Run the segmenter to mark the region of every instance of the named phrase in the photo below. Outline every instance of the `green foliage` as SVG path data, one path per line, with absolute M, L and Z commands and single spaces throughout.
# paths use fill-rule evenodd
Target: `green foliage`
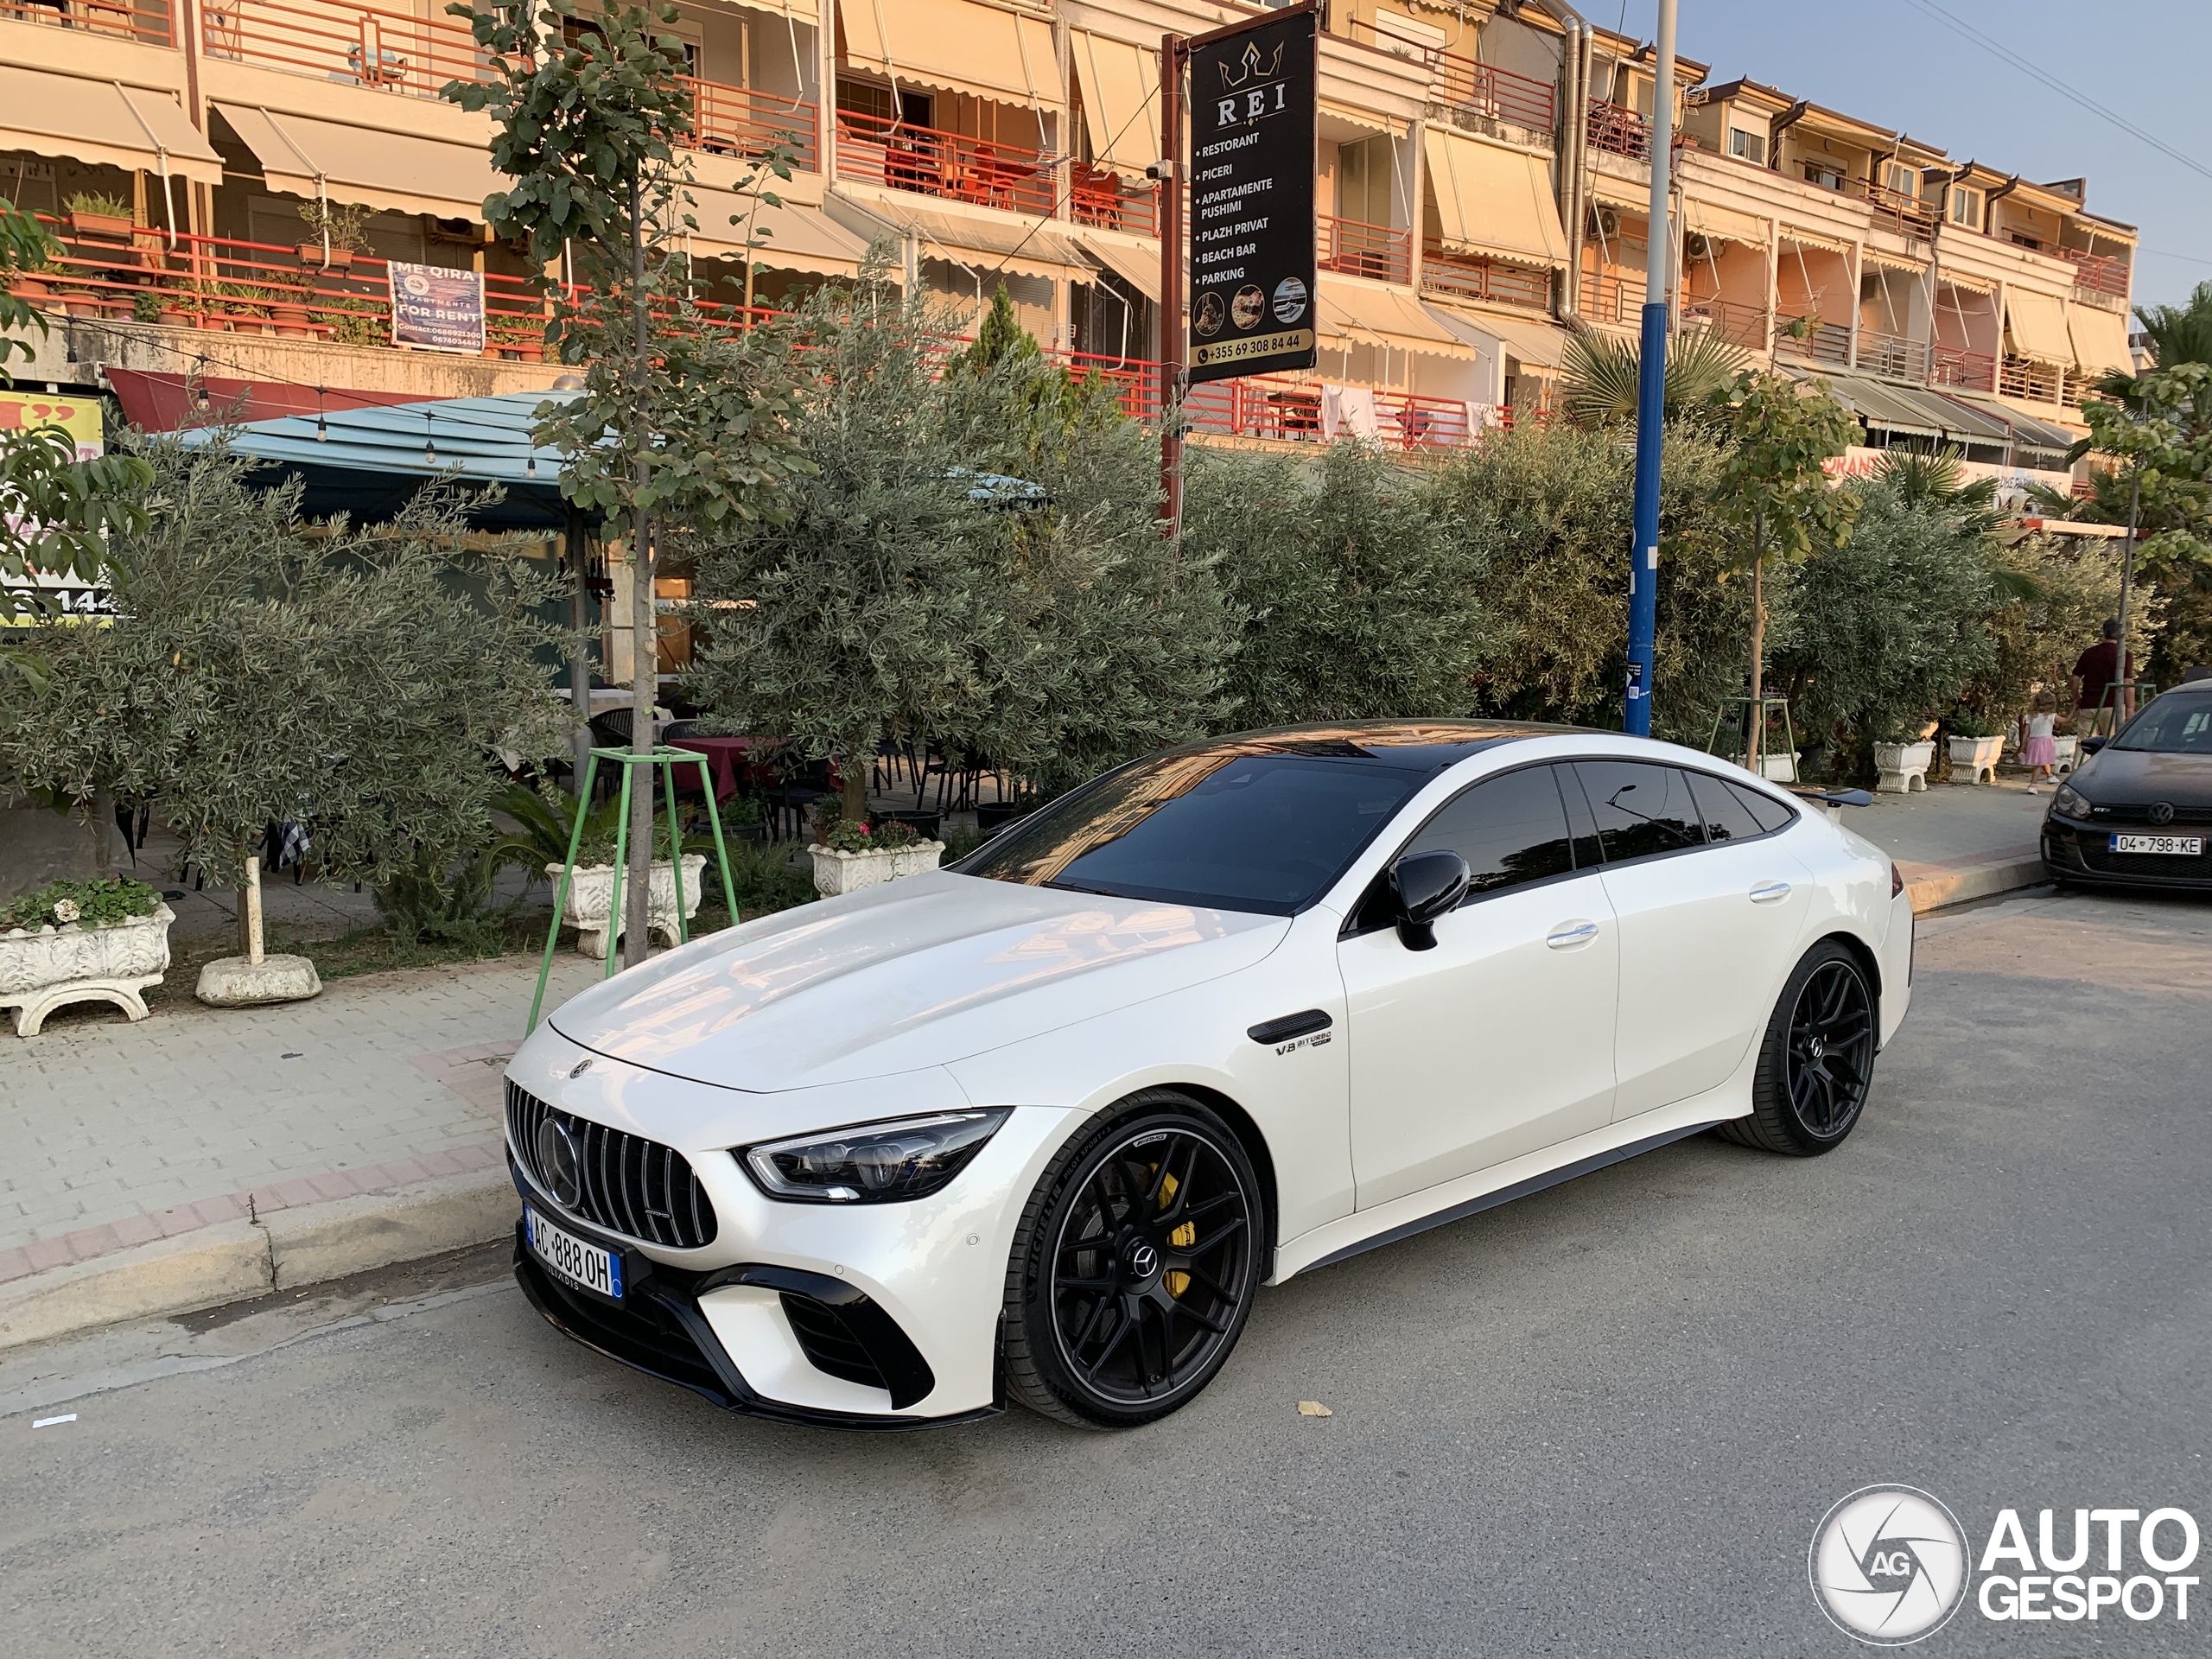
M 302 201 L 296 209 L 299 216 L 315 233 L 317 239 L 327 238 L 331 249 L 365 254 L 373 251 L 365 231 L 370 211 L 361 205 L 317 200 Z
M 1475 702 L 1471 681 L 1484 656 L 1491 630 L 1478 588 L 1486 551 L 1449 522 L 1449 496 L 1369 446 L 1336 444 L 1316 461 L 1194 449 L 1187 457 L 1185 547 L 1217 561 L 1232 602 L 1248 614 L 1241 647 L 1229 666 L 1233 722 L 1243 728 L 1309 721 L 1465 715 Z
M 817 843 L 830 850 L 856 854 L 910 848 L 920 842 L 920 836 L 912 826 L 896 820 L 873 822 L 840 817 L 830 821 Z
M 1583 326 L 1571 334 L 1565 349 L 1562 384 L 1567 416 L 1577 425 L 1595 428 L 1633 423 L 1637 416 L 1640 373 L 1640 340 L 1625 340 Z M 1678 333 L 1669 343 L 1662 386 L 1666 419 L 1697 418 L 1726 392 L 1746 361 L 1746 353 L 1709 329 Z
M 67 196 L 63 206 L 69 213 L 130 219 L 134 217 L 132 205 L 120 197 L 103 193 L 80 192 Z
M 510 783 L 496 802 L 496 810 L 518 827 L 502 832 L 487 851 L 497 866 L 518 869 L 533 880 L 545 879 L 546 866 L 568 862 L 578 808 L 575 794 L 549 784 L 538 790 L 519 783 Z M 575 858 L 580 868 L 611 863 L 615 850 L 620 800 L 620 793 L 608 793 L 586 814 Z
M 561 637 L 531 613 L 556 596 L 559 584 L 521 561 L 454 551 L 467 539 L 458 492 L 428 487 L 387 526 L 296 524 L 300 487 L 250 488 L 247 461 L 219 441 L 194 450 L 170 435 L 124 440 L 153 475 L 143 530 L 115 535 L 108 556 L 118 612 L 104 626 L 49 625 L 33 632 L 51 668 L 43 694 L 0 706 L 0 762 L 23 782 L 84 804 L 103 791 L 151 808 L 179 836 L 183 857 L 223 884 L 236 884 L 252 839 L 270 822 L 305 821 L 313 837 L 311 857 L 323 879 L 396 887 L 415 876 L 442 881 L 456 857 L 491 839 L 490 810 L 504 784 L 486 756 L 497 747 L 540 758 L 565 749 L 566 722 L 535 652 Z M 464 568 L 475 594 L 459 591 Z
M 2000 593 L 2012 601 L 1994 607 L 1987 622 L 1993 649 L 1992 663 L 1969 683 L 1962 695 L 1966 702 L 2001 719 L 2024 710 L 2037 685 L 2052 691 L 2063 707 L 2069 696 L 2071 670 L 2081 652 L 2097 639 L 2102 620 L 2116 613 L 2120 568 L 2110 542 L 2036 537 L 2003 551 L 1997 569 Z M 2130 605 L 2130 647 L 2139 664 L 2148 659 L 2154 637 L 2164 637 L 2170 617 L 2167 600 L 2138 588 Z
M 1014 358 L 1039 356 L 1038 343 L 1019 324 L 1006 283 L 998 283 L 988 309 L 981 318 L 973 343 L 962 356 L 962 365 L 974 371 L 987 371 Z
M 152 914 L 161 899 L 156 889 L 142 882 L 121 878 L 86 881 L 57 880 L 0 906 L 0 931 L 14 929 L 35 931 L 42 927 L 76 925 L 88 928 L 108 925 L 124 919 Z
M 1721 470 L 1720 509 L 1724 521 L 1736 531 L 1736 560 L 1744 567 L 1771 562 L 1797 563 L 1815 550 L 1847 541 L 1859 499 L 1854 493 L 1830 487 L 1821 463 L 1842 454 L 1859 433 L 1855 421 L 1820 381 L 1806 385 L 1777 372 L 1741 372 L 1719 400 L 1726 409 L 1729 448 Z
M 1875 466 L 1874 477 L 1889 486 L 1899 505 L 1907 508 L 1927 508 L 1974 532 L 1982 534 L 1995 529 L 2005 517 L 1996 505 L 1997 481 L 1994 478 L 1967 480 L 1959 464 L 1963 454 L 1955 445 L 1935 448 L 1905 445 L 1885 448 Z
M 2155 305 L 2135 307 L 2135 315 L 2147 338 L 2155 366 L 2168 371 L 2186 363 L 2212 364 L 2212 279 L 2197 283 L 2186 306 Z

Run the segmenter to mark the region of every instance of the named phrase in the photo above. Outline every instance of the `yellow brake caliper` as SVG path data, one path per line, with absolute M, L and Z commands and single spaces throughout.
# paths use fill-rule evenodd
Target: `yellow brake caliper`
M 1178 1249 L 1187 1249 L 1195 1243 L 1197 1232 L 1194 1222 L 1186 1221 L 1171 1232 L 1167 1242 Z M 1171 1270 L 1164 1275 L 1164 1281 L 1171 1294 L 1179 1300 L 1190 1284 L 1190 1274 L 1178 1270 Z M 1160 1207 L 1165 1211 L 1172 1202 L 1179 1184 L 1171 1172 L 1163 1178 Z

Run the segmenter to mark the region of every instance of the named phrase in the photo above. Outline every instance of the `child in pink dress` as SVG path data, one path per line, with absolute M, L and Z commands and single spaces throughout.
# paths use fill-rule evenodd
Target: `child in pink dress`
M 2056 760 L 2055 728 L 2057 708 L 2055 695 L 2047 690 L 2037 693 L 2025 724 L 2026 740 L 2020 754 L 2021 763 L 2031 769 L 2030 794 L 2040 793 L 2036 785 L 2050 778 Z

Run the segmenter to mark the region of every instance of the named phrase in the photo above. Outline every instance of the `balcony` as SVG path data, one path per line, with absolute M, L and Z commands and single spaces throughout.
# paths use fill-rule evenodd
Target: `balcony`
M 285 0 L 213 0 L 202 13 L 202 45 L 208 56 L 412 97 L 434 99 L 449 81 L 486 83 L 494 78 L 490 58 L 478 48 L 468 29 L 442 16 L 424 16 L 350 3 L 289 3 Z M 690 77 L 680 78 L 693 99 L 694 148 L 715 154 L 759 155 L 778 139 L 794 145 L 797 167 L 811 171 L 818 167 L 817 107 L 814 103 Z M 0 0 L 1 7 L 23 0 Z
M 1289 377 L 1261 375 L 1192 386 L 1182 406 L 1192 431 L 1244 438 L 1319 443 L 1325 442 L 1321 385 Z M 1376 388 L 1373 396 L 1378 429 L 1376 441 L 1385 448 L 1408 452 L 1444 450 L 1466 446 L 1475 435 L 1475 416 L 1466 403 Z
M 837 177 L 894 189 L 1041 217 L 1052 214 L 1057 204 L 1052 159 L 1035 150 L 971 137 L 851 111 L 838 111 Z
M 1411 281 L 1411 232 L 1323 215 L 1317 217 L 1317 261 L 1319 270 L 1400 283 Z
M 2058 365 L 2008 354 L 2003 359 L 1996 389 L 2004 397 L 2063 406 L 2068 402 L 2069 381 L 2077 379 Z
M 1382 33 L 1370 20 L 1346 16 L 1332 22 L 1332 32 L 1422 64 L 1428 69 L 1439 100 L 1528 129 L 1548 133 L 1553 130 L 1555 111 L 1553 85 L 1483 63 L 1461 54 L 1418 45 L 1396 35 Z
M 1773 347 L 1777 354 L 1840 368 L 1848 367 L 1851 360 L 1849 327 L 1841 324 L 1821 322 L 1816 318 L 1808 316 L 1779 321 Z M 1794 327 L 1800 333 L 1787 332 Z
M 1988 392 L 1996 391 L 1996 360 L 1993 355 L 1937 345 L 1930 348 L 1929 385 L 1936 386 Z
M 1075 224 L 1113 230 L 1148 237 L 1158 234 L 1158 186 L 1148 186 L 1135 194 L 1127 193 L 1122 177 L 1109 170 L 1074 162 L 1071 166 L 1069 195 L 1070 215 Z
M 1586 143 L 1593 148 L 1638 160 L 1649 161 L 1650 144 L 1649 123 L 1630 108 L 1594 99 L 1589 101 L 1586 118 Z
M 2082 293 L 2126 300 L 2130 291 L 2130 267 L 2127 261 L 2113 256 L 2104 256 L 2069 248 L 2059 248 L 2056 252 L 2074 265 L 2074 288 Z
M 17 21 L 48 24 L 166 48 L 176 44 L 169 0 L 0 0 L 0 21 Z
M 1683 301 L 1680 332 L 1700 329 L 1713 332 L 1726 343 L 1750 350 L 1763 351 L 1767 347 L 1768 314 L 1760 307 L 1717 298 L 1690 296 Z
M 1928 344 L 1901 335 L 1861 328 L 1859 337 L 1856 366 L 1866 371 L 1898 379 L 1922 380 L 1926 377 L 1929 365 Z
M 1465 302 L 1495 303 L 1545 311 L 1550 304 L 1551 279 L 1549 271 L 1499 263 L 1444 248 L 1434 241 L 1424 244 L 1421 289 Z
M 1592 268 L 1583 270 L 1578 290 L 1577 311 L 1588 321 L 1631 327 L 1639 327 L 1647 290 L 1644 276 Z

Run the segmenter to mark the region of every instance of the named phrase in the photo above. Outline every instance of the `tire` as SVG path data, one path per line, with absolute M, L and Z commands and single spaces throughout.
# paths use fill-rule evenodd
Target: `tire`
M 1241 1143 L 1221 1119 L 1198 1102 L 1173 1090 L 1152 1089 L 1133 1095 L 1101 1124 L 1074 1137 L 1046 1169 L 1018 1224 L 1007 1276 L 1002 1357 L 1007 1395 L 1046 1416 L 1071 1426 L 1104 1429 L 1133 1427 L 1163 1417 L 1196 1397 L 1224 1363 L 1242 1333 L 1259 1282 L 1266 1244 L 1259 1184 Z
M 1756 1066 L 1752 1114 L 1719 1126 L 1719 1135 L 1739 1144 L 1793 1156 L 1816 1156 L 1832 1150 L 1847 1138 L 1863 1113 L 1876 1052 L 1878 1005 L 1866 970 L 1856 955 L 1837 940 L 1828 938 L 1812 948 L 1792 971 L 1767 1026 Z

